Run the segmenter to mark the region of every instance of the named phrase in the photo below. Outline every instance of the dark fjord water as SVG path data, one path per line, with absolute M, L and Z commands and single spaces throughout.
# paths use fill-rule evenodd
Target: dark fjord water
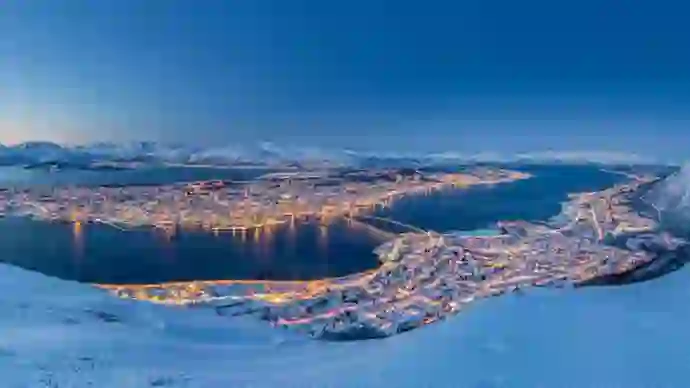
M 0 260 L 57 277 L 85 282 L 112 283 L 152 283 L 170 281 L 228 279 L 270 279 L 275 280 L 314 279 L 344 275 L 377 267 L 378 262 L 372 251 L 381 241 L 367 229 L 341 221 L 325 226 L 307 222 L 281 226 L 270 232 L 249 232 L 245 235 L 224 233 L 217 235 L 201 232 L 183 232 L 172 238 L 155 231 L 123 232 L 106 226 L 54 224 L 21 219 L 8 218 L 0 220 Z M 470 230 L 489 227 L 496 221 L 520 219 L 543 220 L 556 214 L 569 192 L 598 190 L 612 185 L 621 178 L 590 167 L 561 167 L 532 167 L 522 169 L 536 175 L 533 179 L 490 187 L 477 187 L 466 190 L 449 190 L 425 196 L 400 199 L 392 208 L 378 211 L 378 215 L 433 230 Z M 251 170 L 161 169 L 143 173 L 134 171 L 88 174 L 57 173 L 26 179 L 0 172 L 0 186 L 68 183 L 73 184 L 123 184 L 166 183 L 199 179 L 247 179 L 265 172 L 256 173 Z
M 567 194 L 605 189 L 621 181 L 621 176 L 605 172 L 590 166 L 522 166 L 519 170 L 533 174 L 533 178 L 515 182 L 490 186 L 476 186 L 461 190 L 446 190 L 419 197 L 406 197 L 396 202 L 392 207 L 377 211 L 377 215 L 391 218 L 423 228 L 441 232 L 455 230 L 468 231 L 493 227 L 496 221 L 509 220 L 543 221 L 559 213 L 561 209 L 561 203 L 567 200 Z
M 113 185 L 160 185 L 173 183 L 215 179 L 238 180 L 249 180 L 272 171 L 264 168 L 245 168 L 241 169 L 199 168 L 170 167 L 164 168 L 146 168 L 126 170 L 97 171 L 79 170 L 67 170 L 54 173 L 43 170 L 28 170 L 18 167 L 0 167 L 0 188 L 17 187 L 73 185 L 86 186 Z
M 122 284 L 194 280 L 237 279 L 263 279 L 282 280 L 315 279 L 344 275 L 375 268 L 379 262 L 371 250 L 380 242 L 370 232 L 338 222 L 325 226 L 309 223 L 282 226 L 271 231 L 263 230 L 250 231 L 244 234 L 196 232 L 181 232 L 171 237 L 159 231 L 124 231 L 101 225 L 87 225 L 79 227 L 74 225 L 38 222 L 24 219 L 6 219 L 0 223 L 0 250 L 3 260 L 20 266 L 54 276 L 86 282 Z

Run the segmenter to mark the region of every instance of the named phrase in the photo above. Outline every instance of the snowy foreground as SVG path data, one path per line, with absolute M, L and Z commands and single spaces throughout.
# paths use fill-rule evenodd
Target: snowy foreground
M 384 340 L 339 343 L 313 341 L 253 320 L 228 320 L 207 310 L 193 310 L 118 299 L 89 286 L 59 280 L 0 264 L 0 387 L 117 387 L 299 387 L 453 387 L 549 387 L 686 387 L 687 366 L 690 361 L 690 308 L 690 269 L 686 268 L 657 280 L 628 286 L 571 290 L 535 289 L 523 295 L 509 295 L 481 301 L 449 320 Z

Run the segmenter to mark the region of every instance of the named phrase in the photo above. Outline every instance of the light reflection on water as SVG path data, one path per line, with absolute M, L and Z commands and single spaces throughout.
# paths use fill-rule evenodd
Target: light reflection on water
M 81 222 L 77 221 L 72 224 L 72 231 L 74 239 L 73 240 L 73 244 L 75 255 L 75 259 L 79 259 L 83 258 L 84 252 L 84 245 L 83 226 Z
M 282 280 L 315 279 L 326 277 L 341 276 L 374 268 L 380 263 L 372 250 L 383 241 L 378 236 L 366 228 L 340 220 L 322 224 L 300 220 L 272 227 L 247 231 L 210 233 L 203 231 L 191 231 L 154 229 L 125 232 L 102 225 L 76 223 L 63 224 L 33 221 L 25 219 L 8 218 L 0 220 L 0 260 L 57 277 L 88 282 L 113 283 L 152 283 L 168 281 L 228 279 L 269 279 Z

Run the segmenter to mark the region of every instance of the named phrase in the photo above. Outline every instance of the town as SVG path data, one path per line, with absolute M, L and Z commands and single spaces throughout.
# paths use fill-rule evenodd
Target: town
M 251 229 L 263 228 L 305 217 L 329 218 L 356 215 L 380 206 L 386 206 L 401 196 L 418 194 L 449 187 L 499 183 L 528 178 L 529 174 L 495 169 L 476 169 L 463 173 L 423 173 L 413 170 L 294 173 L 273 173 L 248 182 L 226 181 L 208 181 L 155 186 L 95 187 L 59 187 L 7 190 L 0 193 L 0 212 L 29 217 L 40 220 L 82 223 L 101 223 L 125 230 L 146 227 L 154 227 L 173 232 L 177 229 L 201 229 L 217 232 L 228 231 L 241 233 Z
M 563 212 L 544 225 L 520 221 L 498 222 L 496 235 L 470 236 L 459 233 L 439 234 L 431 230 L 399 234 L 375 249 L 382 264 L 378 269 L 342 278 L 300 282 L 221 281 L 191 282 L 148 285 L 100 285 L 122 297 L 165 303 L 212 307 L 222 316 L 254 315 L 275 325 L 301 331 L 317 338 L 331 340 L 349 340 L 385 337 L 423 326 L 456 313 L 475 300 L 511 292 L 519 292 L 532 286 L 545 287 L 577 285 L 599 276 L 623 273 L 653 260 L 655 253 L 641 248 L 650 241 L 672 249 L 679 243 L 664 233 L 656 234 L 656 221 L 641 215 L 632 208 L 630 198 L 640 186 L 653 178 L 644 177 L 595 193 L 573 194 L 563 206 Z M 621 236 L 631 236 L 626 246 L 620 247 L 606 242 Z

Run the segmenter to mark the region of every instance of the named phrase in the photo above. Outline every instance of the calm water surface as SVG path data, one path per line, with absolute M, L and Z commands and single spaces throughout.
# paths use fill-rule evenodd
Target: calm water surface
M 40 222 L 23 219 L 10 218 L 0 221 L 0 253 L 2 260 L 50 275 L 85 282 L 110 283 L 150 283 L 170 281 L 232 279 L 264 279 L 283 280 L 314 279 L 345 275 L 378 267 L 378 260 L 372 251 L 382 241 L 367 229 L 348 225 L 345 221 L 324 225 L 309 223 L 298 223 L 293 227 L 287 225 L 268 230 L 256 230 L 244 234 L 196 232 L 181 232 L 174 236 L 153 230 L 125 232 L 102 225 L 88 225 L 82 226 Z
M 50 172 L 43 170 L 29 170 L 19 167 L 0 167 L 0 188 L 15 187 L 25 187 L 55 185 L 70 185 L 89 186 L 112 185 L 158 185 L 182 182 L 217 179 L 236 180 L 249 180 L 272 171 L 264 168 L 226 169 L 214 168 L 188 168 L 180 167 L 158 168 L 146 168 L 127 170 L 99 171 L 77 170 L 68 170 L 57 172 Z
M 406 197 L 396 202 L 392 207 L 377 211 L 377 215 L 391 218 L 427 229 L 438 231 L 463 230 L 468 231 L 477 229 L 490 228 L 499 220 L 524 220 L 543 221 L 559 213 L 561 209 L 561 203 L 567 200 L 567 194 L 605 189 L 621 181 L 621 176 L 603 172 L 597 168 L 588 166 L 532 166 L 519 169 L 533 174 L 533 178 L 525 180 L 491 186 L 476 186 L 461 190 L 446 190 L 419 197 Z

